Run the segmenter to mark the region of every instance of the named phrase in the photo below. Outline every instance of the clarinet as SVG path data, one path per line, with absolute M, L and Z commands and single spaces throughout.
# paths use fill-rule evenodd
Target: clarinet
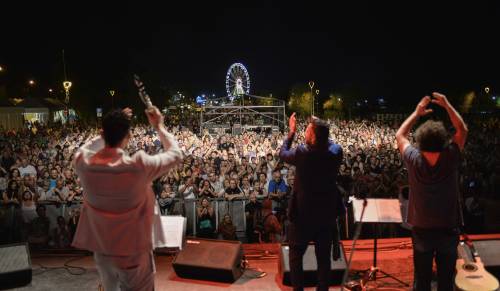
M 137 85 L 138 91 L 139 97 L 140 97 L 142 102 L 145 104 L 147 109 L 151 108 L 153 105 L 150 98 L 145 89 L 143 82 L 142 82 L 137 74 L 134 74 L 134 80 L 136 87 Z

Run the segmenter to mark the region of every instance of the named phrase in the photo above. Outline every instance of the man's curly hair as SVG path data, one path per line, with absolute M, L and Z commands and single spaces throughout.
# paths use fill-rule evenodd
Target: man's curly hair
M 429 120 L 424 123 L 418 127 L 415 133 L 415 139 L 417 146 L 421 151 L 430 152 L 442 152 L 447 145 L 449 141 L 449 136 L 442 122 L 438 121 Z

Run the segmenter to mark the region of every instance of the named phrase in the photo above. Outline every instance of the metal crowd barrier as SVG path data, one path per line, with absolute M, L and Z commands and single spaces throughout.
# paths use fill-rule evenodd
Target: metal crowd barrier
M 20 206 L 11 203 L 7 204 L 0 202 L 0 226 L 5 226 L 13 223 L 15 219 L 20 219 L 25 222 L 28 222 L 37 217 L 36 209 L 24 211 Z M 51 227 L 55 227 L 57 224 L 57 216 L 63 216 L 67 221 L 71 216 L 72 210 L 81 208 L 82 202 L 78 201 L 74 201 L 70 204 L 66 203 L 59 203 L 51 201 L 41 201 L 36 203 L 36 205 L 44 205 L 46 209 L 46 214 L 49 219 Z
M 230 215 L 234 226 L 235 224 L 237 235 L 240 237 L 244 236 L 246 228 L 246 222 L 245 207 L 248 202 L 248 199 L 234 199 L 231 201 L 221 198 L 216 198 L 214 199 L 208 199 L 210 202 L 214 210 L 214 217 L 215 229 L 217 230 L 220 222 L 226 214 Z M 187 235 L 196 235 L 197 229 L 197 208 L 200 202 L 198 199 L 183 199 L 175 198 L 170 208 L 170 212 L 166 213 L 169 215 L 181 215 L 187 217 Z
M 220 198 L 210 199 L 209 200 L 214 210 L 214 216 L 215 230 L 217 230 L 220 222 L 224 215 L 229 214 L 235 226 L 238 237 L 243 237 L 246 229 L 246 222 L 245 207 L 249 199 L 234 199 L 230 201 Z M 187 235 L 196 235 L 197 229 L 197 208 L 199 205 L 199 199 L 183 199 L 175 198 L 169 210 L 165 215 L 181 215 L 187 217 Z M 46 209 L 46 214 L 49 219 L 51 228 L 57 227 L 57 216 L 63 216 L 67 222 L 75 208 L 81 208 L 82 201 L 72 201 L 69 205 L 67 202 L 39 201 L 36 205 L 44 205 Z M 12 204 L 5 204 L 0 201 L 0 226 L 11 226 L 17 218 L 30 221 L 37 216 L 35 209 L 28 213 L 24 213 L 20 206 L 16 206 Z

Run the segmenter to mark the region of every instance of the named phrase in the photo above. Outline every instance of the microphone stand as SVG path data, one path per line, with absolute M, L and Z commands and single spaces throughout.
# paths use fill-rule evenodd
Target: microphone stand
M 358 224 L 356 227 L 353 239 L 351 250 L 347 264 L 346 269 L 344 273 L 341 285 L 341 291 L 344 291 L 344 287 L 348 278 L 348 277 L 354 252 L 355 252 L 355 247 L 357 239 L 359 238 L 362 227 L 363 222 L 363 218 L 368 201 L 367 200 L 366 196 L 364 196 L 363 199 L 363 207 L 361 213 L 360 219 Z M 364 286 L 361 286 L 361 288 L 364 288 Z M 363 285 L 363 282 L 361 282 L 362 284 Z

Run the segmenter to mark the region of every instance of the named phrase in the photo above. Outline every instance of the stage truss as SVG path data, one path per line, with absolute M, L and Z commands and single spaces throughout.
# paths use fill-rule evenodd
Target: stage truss
M 286 124 L 285 105 L 285 101 L 274 98 L 246 94 L 234 99 L 229 96 L 221 98 L 209 100 L 201 109 L 200 114 L 200 135 L 204 134 L 206 128 L 210 134 L 223 134 L 227 133 L 236 134 L 240 134 L 244 131 L 256 131 L 260 132 L 265 131 L 284 131 Z

